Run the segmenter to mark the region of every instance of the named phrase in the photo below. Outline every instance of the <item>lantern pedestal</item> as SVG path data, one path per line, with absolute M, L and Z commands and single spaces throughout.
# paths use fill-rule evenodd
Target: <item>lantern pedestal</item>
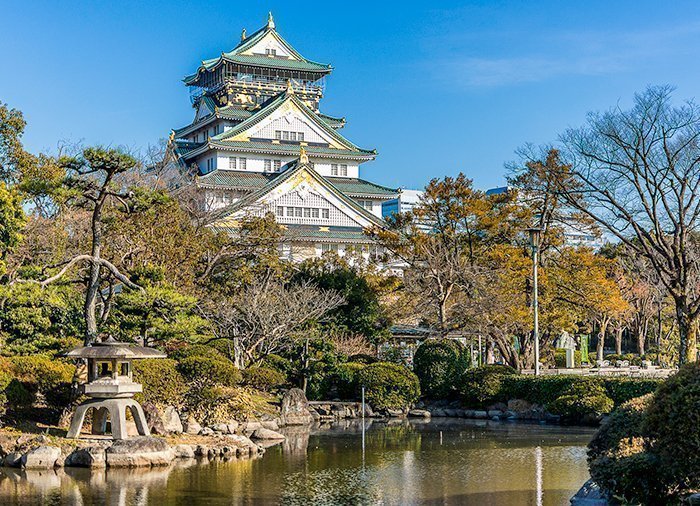
M 149 437 L 150 433 L 143 410 L 138 402 L 131 398 L 118 398 L 114 399 L 90 399 L 79 405 L 74 413 L 67 436 L 69 438 L 78 438 L 86 415 L 89 409 L 94 409 L 92 420 L 92 435 L 107 435 L 107 414 L 111 423 L 111 435 L 113 439 L 118 440 L 128 438 L 126 423 L 126 411 L 129 409 L 135 422 L 139 435 Z

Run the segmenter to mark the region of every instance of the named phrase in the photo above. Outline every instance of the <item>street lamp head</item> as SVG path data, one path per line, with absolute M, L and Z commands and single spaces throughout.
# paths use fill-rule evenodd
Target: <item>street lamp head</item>
M 530 243 L 533 248 L 539 248 L 541 239 L 542 229 L 537 227 L 535 227 L 526 229 L 529 235 Z

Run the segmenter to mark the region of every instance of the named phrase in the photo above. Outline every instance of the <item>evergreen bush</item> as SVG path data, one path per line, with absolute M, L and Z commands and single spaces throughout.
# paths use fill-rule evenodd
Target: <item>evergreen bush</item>
M 403 409 L 411 406 L 420 396 L 420 384 L 416 375 L 404 366 L 386 362 L 376 362 L 361 369 L 357 374 L 357 382 L 359 386 L 365 386 L 367 402 L 376 409 Z
M 466 369 L 466 363 L 463 357 L 462 347 L 457 341 L 445 339 L 446 340 L 428 340 L 421 344 L 415 352 L 413 360 L 413 369 L 420 381 L 422 394 L 434 399 L 440 399 L 448 397 L 453 393 L 456 387 L 455 379 Z
M 275 369 L 264 367 L 250 367 L 242 371 L 243 383 L 257 390 L 268 392 L 272 392 L 277 390 L 287 382 L 285 374 Z
M 227 387 L 231 387 L 240 383 L 242 379 L 241 373 L 229 359 L 207 356 L 198 356 L 194 355 L 186 358 L 179 362 L 178 369 L 185 379 L 189 382 L 195 381 L 207 385 L 219 385 Z
M 358 372 L 365 368 L 367 364 L 354 362 L 340 363 L 334 368 L 332 372 L 325 377 L 322 383 L 321 390 L 321 396 L 326 400 L 336 398 L 343 400 L 358 400 L 360 393 L 360 387 L 358 384 Z
M 659 457 L 660 467 L 664 471 L 668 485 L 681 490 L 700 490 L 700 362 L 684 365 L 678 372 L 663 383 L 655 393 L 648 408 L 644 426 L 646 434 L 650 441 L 650 451 Z
M 547 410 L 553 414 L 561 416 L 562 421 L 573 423 L 592 423 L 598 420 L 602 415 L 610 412 L 614 405 L 613 401 L 608 397 L 604 388 L 598 381 L 587 380 L 583 380 L 578 382 L 574 383 L 555 400 L 547 405 Z
M 135 395 L 138 402 L 149 402 L 162 407 L 170 405 L 178 407 L 182 405 L 188 386 L 183 377 L 178 370 L 176 361 L 172 359 L 146 359 L 133 361 L 133 375 L 134 381 L 143 384 L 143 392 Z
M 510 376 L 517 375 L 517 371 L 509 366 L 499 365 L 485 365 L 479 367 L 468 369 L 459 376 L 457 388 L 459 394 L 466 404 L 471 407 L 483 407 L 495 402 L 506 400 L 503 389 L 503 383 L 505 379 Z

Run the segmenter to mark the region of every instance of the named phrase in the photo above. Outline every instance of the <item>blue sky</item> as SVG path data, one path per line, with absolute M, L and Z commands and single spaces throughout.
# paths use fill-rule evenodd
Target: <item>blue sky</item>
M 546 143 L 567 127 L 582 124 L 588 111 L 629 104 L 633 94 L 651 84 L 673 84 L 678 100 L 696 97 L 700 88 L 700 2 L 605 1 L 393 2 L 184 2 L 178 1 L 0 2 L 0 100 L 23 111 L 29 123 L 24 142 L 31 151 L 54 151 L 60 141 L 143 147 L 192 120 L 187 89 L 179 79 L 195 70 L 199 61 L 234 47 L 244 26 L 250 33 L 264 24 L 268 9 L 273 11 L 279 32 L 308 58 L 333 64 L 335 70 L 328 81 L 322 111 L 349 119 L 344 134 L 360 146 L 379 149 L 379 158 L 363 167 L 362 177 L 392 186 L 421 187 L 431 178 L 466 172 L 481 189 L 504 183 L 504 163 L 513 159 L 515 149 L 527 142 Z

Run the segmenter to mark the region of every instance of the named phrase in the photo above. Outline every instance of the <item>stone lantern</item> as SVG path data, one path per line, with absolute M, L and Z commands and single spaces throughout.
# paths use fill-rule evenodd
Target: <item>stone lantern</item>
M 155 349 L 119 342 L 110 336 L 103 341 L 89 346 L 76 348 L 66 353 L 66 357 L 87 359 L 88 367 L 88 381 L 82 387 L 83 393 L 90 398 L 79 405 L 73 416 L 67 438 L 78 438 L 87 412 L 92 408 L 92 435 L 106 435 L 108 416 L 111 423 L 111 434 L 113 439 L 127 439 L 126 420 L 126 412 L 129 408 L 139 433 L 144 436 L 150 435 L 143 410 L 139 403 L 133 399 L 134 394 L 142 391 L 142 385 L 132 381 L 132 361 L 137 359 L 156 358 L 166 358 L 165 354 Z

